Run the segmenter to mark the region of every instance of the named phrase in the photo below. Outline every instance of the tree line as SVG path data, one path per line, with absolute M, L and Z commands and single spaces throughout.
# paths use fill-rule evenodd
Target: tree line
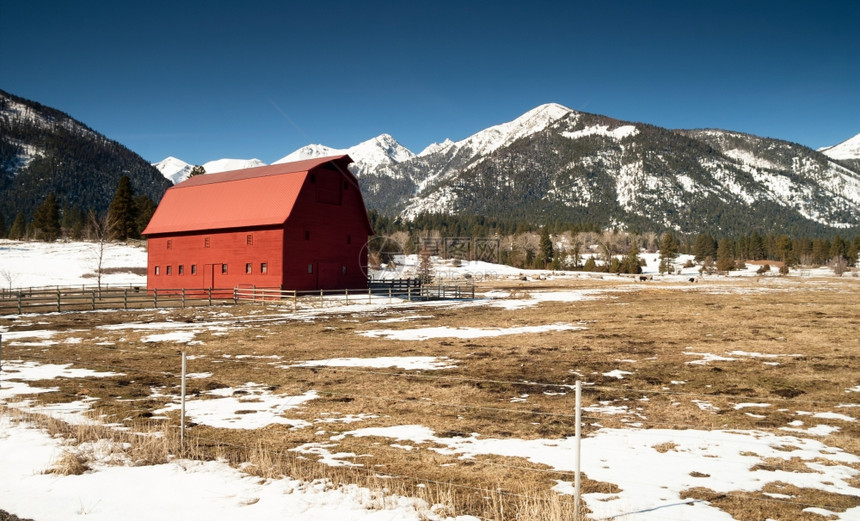
M 61 207 L 57 195 L 53 192 L 49 193 L 37 207 L 31 216 L 26 216 L 22 211 L 17 213 L 12 223 L 7 224 L 0 212 L 0 236 L 15 240 L 36 240 L 49 242 L 62 238 L 76 240 L 89 239 L 122 241 L 141 238 L 141 233 L 151 218 L 157 206 L 155 202 L 147 195 L 135 195 L 128 176 L 121 176 L 113 198 L 107 211 L 100 213 L 91 208 L 85 210 L 77 206 L 66 205 Z
M 715 236 L 709 233 L 691 234 L 632 230 L 606 229 L 593 222 L 548 221 L 543 224 L 475 215 L 421 214 L 411 221 L 387 217 L 373 210 L 368 213 L 375 235 L 394 238 L 406 254 L 418 254 L 422 238 L 433 237 L 488 237 L 500 239 L 500 263 L 523 268 L 577 269 L 620 273 L 639 273 L 642 262 L 638 257 L 640 252 L 661 253 L 661 272 L 671 272 L 679 254 L 693 255 L 696 261 L 712 269 L 725 272 L 738 268 L 745 261 L 771 261 L 790 268 L 797 266 L 819 266 L 842 262 L 847 266 L 856 266 L 860 252 L 860 235 L 844 237 L 837 233 L 822 236 L 753 233 L 738 235 Z

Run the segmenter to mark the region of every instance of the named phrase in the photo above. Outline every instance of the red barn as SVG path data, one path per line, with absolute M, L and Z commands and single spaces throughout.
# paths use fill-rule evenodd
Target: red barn
M 192 177 L 168 189 L 144 232 L 148 241 L 147 289 L 262 287 L 302 290 L 367 288 L 367 256 L 364 247 L 372 231 L 357 180 L 346 167 L 353 161 L 346 155 L 342 155 Z

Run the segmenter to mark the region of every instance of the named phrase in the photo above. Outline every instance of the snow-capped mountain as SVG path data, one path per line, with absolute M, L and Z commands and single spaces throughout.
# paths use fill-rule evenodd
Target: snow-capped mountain
M 250 159 L 228 159 L 226 158 L 207 162 L 202 165 L 206 173 L 215 173 L 263 166 L 267 164 L 256 158 Z
M 462 141 L 434 147 L 412 160 L 397 165 L 389 179 L 361 180 L 369 205 L 378 205 L 383 213 L 397 213 L 406 220 L 424 213 L 466 214 L 533 222 L 549 219 L 645 229 L 666 228 L 691 233 L 703 231 L 720 234 L 747 233 L 754 229 L 817 234 L 826 229 L 856 229 L 860 226 L 860 171 L 801 145 L 734 132 L 715 130 L 672 130 L 574 111 L 557 105 L 543 105 L 509 123 L 490 128 Z M 399 181 L 406 176 L 413 181 L 411 197 L 404 202 L 402 194 L 410 188 Z M 400 199 L 390 197 L 393 187 L 402 191 Z
M 192 165 L 172 156 L 170 156 L 152 165 L 163 174 L 162 175 L 174 184 L 176 184 L 188 178 L 193 167 Z
M 188 178 L 194 166 L 180 159 L 170 156 L 152 165 L 161 172 L 163 176 L 174 184 L 180 183 Z M 202 166 L 207 174 L 223 172 L 226 171 L 265 166 L 265 163 L 256 158 L 254 159 L 221 159 L 207 162 Z
M 687 233 L 742 234 L 754 229 L 792 233 L 821 233 L 828 230 L 860 230 L 860 161 L 833 158 L 851 157 L 860 136 L 819 153 L 801 145 L 724 130 L 673 130 L 576 111 L 551 102 L 537 107 L 511 121 L 488 128 L 459 141 L 447 140 L 430 145 L 416 155 L 385 134 L 343 150 L 319 144 L 305 146 L 275 162 L 279 163 L 347 153 L 356 161 L 351 168 L 358 178 L 368 207 L 388 216 L 398 215 L 408 220 L 425 213 L 466 214 L 539 223 L 547 219 L 643 229 L 672 229 Z M 233 164 L 216 169 L 212 162 L 205 165 L 207 172 L 250 166 Z
M 860 161 L 860 133 L 851 138 L 836 145 L 819 149 L 819 151 L 833 159 L 839 160 Z
M 416 155 L 398 142 L 388 134 L 383 134 L 346 149 L 337 149 L 318 144 L 314 144 L 303 147 L 284 157 L 274 162 L 275 164 L 333 155 L 348 154 L 355 161 L 351 167 L 354 174 L 359 177 L 368 172 L 373 172 L 382 167 L 388 167 L 412 159 Z

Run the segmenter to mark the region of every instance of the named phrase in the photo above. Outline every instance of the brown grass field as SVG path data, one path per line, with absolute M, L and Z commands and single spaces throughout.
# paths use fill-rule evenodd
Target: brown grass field
M 488 305 L 406 304 L 372 312 L 327 309 L 295 314 L 276 303 L 157 311 L 67 313 L 2 317 L 0 325 L 11 331 L 55 330 L 54 345 L 4 341 L 2 359 L 71 364 L 75 367 L 123 373 L 113 377 L 55 380 L 31 385 L 60 387 L 58 391 L 28 397 L 43 403 L 61 403 L 94 397 L 93 414 L 110 427 L 76 427 L 31 415 L 27 417 L 77 440 L 104 437 L 135 441 L 134 462 L 157 463 L 176 453 L 199 458 L 224 458 L 255 474 L 356 483 L 449 505 L 451 513 L 476 515 L 484 519 L 572 519 L 572 500 L 549 490 L 556 480 L 573 481 L 570 473 L 554 472 L 521 458 L 483 456 L 468 460 L 430 450 L 433 443 L 411 450 L 392 447 L 389 438 L 331 437 L 361 427 L 424 425 L 440 436 L 479 434 L 487 438 L 561 438 L 574 435 L 573 385 L 578 378 L 586 382 L 582 405 L 635 403 L 636 414 L 584 413 L 584 437 L 600 426 L 626 428 L 636 421 L 642 428 L 777 431 L 806 412 L 833 412 L 838 404 L 858 404 L 860 393 L 846 390 L 860 386 L 860 278 L 713 278 L 697 284 L 632 283 L 628 280 L 562 278 L 544 281 L 497 281 L 480 283 L 478 293 L 491 290 L 525 296 L 538 291 L 600 290 L 592 299 L 573 302 L 548 302 L 513 310 Z M 213 374 L 188 381 L 188 394 L 195 398 L 212 390 L 256 382 L 277 394 L 296 395 L 314 389 L 320 397 L 288 412 L 288 416 L 311 422 L 328 416 L 367 415 L 355 423 L 324 423 L 302 429 L 278 424 L 251 431 L 190 424 L 186 448 L 178 446 L 178 412 L 154 419 L 153 413 L 179 392 L 180 350 L 188 353 L 188 372 Z M 803 510 L 809 505 L 827 505 L 838 511 L 860 506 L 860 498 L 811 489 L 795 489 L 774 481 L 762 490 L 792 495 L 797 501 L 774 502 L 761 492 L 720 494 L 699 487 L 684 492 L 685 497 L 707 500 L 741 521 L 773 519 L 824 520 L 823 516 Z M 450 326 L 492 328 L 568 323 L 585 329 L 469 339 L 449 338 L 404 341 L 358 335 L 363 330 Z M 456 360 L 456 368 L 435 371 L 323 367 L 278 367 L 309 360 L 381 356 L 435 356 Z M 142 341 L 159 330 L 109 329 L 105 325 L 169 321 L 201 327 L 191 344 Z M 289 449 L 308 443 L 329 444 L 331 452 L 355 453 L 356 467 L 330 467 Z M 860 422 L 828 420 L 840 430 L 818 440 L 860 456 Z M 154 430 L 167 432 L 161 447 L 114 427 L 119 423 L 135 432 Z M 790 472 L 810 472 L 804 461 L 774 459 L 761 464 Z M 583 492 L 616 492 L 616 484 L 590 480 L 584 467 Z M 702 358 L 689 352 L 728 356 L 735 351 L 757 354 L 703 364 L 687 363 Z M 87 462 L 69 455 L 58 463 L 58 472 L 82 472 Z M 732 405 L 745 402 L 774 404 L 751 415 Z M 602 374 L 618 369 L 631 372 L 620 379 Z M 718 410 L 700 409 L 697 399 L 711 404 Z M 672 442 L 654 449 L 663 452 L 674 450 Z M 205 327 L 211 321 L 222 321 L 223 329 Z M 858 408 L 841 411 L 856 418 Z M 526 404 L 511 400 L 528 394 Z M 407 320 L 378 323 L 393 317 Z

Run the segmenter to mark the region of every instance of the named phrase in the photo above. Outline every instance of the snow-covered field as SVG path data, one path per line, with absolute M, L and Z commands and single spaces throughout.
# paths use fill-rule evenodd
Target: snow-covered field
M 8 415 L 0 415 L 0 509 L 39 521 L 63 520 L 84 516 L 90 519 L 285 519 L 402 521 L 453 519 L 415 498 L 388 496 L 382 500 L 371 491 L 356 486 L 335 488 L 324 482 L 303 483 L 290 478 L 261 480 L 247 475 L 225 463 L 175 460 L 165 464 L 139 467 L 111 461 L 110 447 L 78 447 L 89 452 L 94 462 L 85 474 L 68 476 L 45 473 L 69 447 L 67 440 L 57 439 Z M 847 495 L 860 495 L 860 456 L 829 446 L 815 438 L 834 432 L 833 422 L 857 422 L 859 388 L 845 389 L 845 402 L 835 411 L 811 413 L 774 433 L 754 430 L 682 430 L 631 428 L 601 428 L 583 441 L 583 469 L 590 479 L 616 484 L 621 492 L 584 496 L 594 519 L 671 520 L 721 521 L 733 517 L 705 501 L 680 498 L 683 491 L 700 486 L 717 492 L 758 491 L 771 482 Z M 339 438 L 386 437 L 403 450 L 432 444 L 432 450 L 467 460 L 480 455 L 515 456 L 565 473 L 573 468 L 573 439 L 542 439 L 491 438 L 475 434 L 459 437 L 443 436 L 420 424 L 377 428 L 358 428 L 339 434 Z M 322 417 L 312 421 L 290 417 L 290 412 L 318 398 L 313 390 L 291 396 L 275 394 L 250 380 L 243 388 L 215 389 L 188 402 L 187 413 L 195 423 L 229 429 L 255 429 L 276 424 L 304 427 L 330 422 L 353 423 L 374 416 Z M 49 244 L 0 241 L 0 283 L 16 287 L 91 284 L 93 246 L 83 243 Z M 0 375 L 0 404 L 49 415 L 74 424 L 90 421 L 88 398 L 58 406 L 36 404 L 34 395 L 51 392 L 50 380 L 107 377 L 113 373 L 28 361 L 5 360 Z M 364 336 L 404 342 L 420 342 L 434 338 L 488 338 L 548 331 L 575 331 L 587 328 L 586 324 L 558 322 L 547 325 L 490 328 L 456 327 L 366 330 Z M 278 357 L 265 362 L 277 367 L 368 367 L 434 371 L 457 366 L 457 361 L 444 356 L 314 359 L 291 365 Z M 191 344 L 202 330 L 228 334 L 237 327 L 233 321 L 214 318 L 202 323 L 165 322 L 117 324 L 110 329 L 144 331 L 146 341 Z M 609 288 L 600 290 L 531 291 L 518 295 L 506 290 L 487 292 L 479 302 L 445 303 L 449 306 L 496 306 L 515 310 L 549 301 L 576 302 L 620 289 Z M 477 263 L 454 266 L 437 263 L 437 270 L 452 278 L 470 274 L 473 278 L 530 280 L 557 277 L 594 277 L 600 274 L 558 274 Z M 147 258 L 144 249 L 113 245 L 105 254 L 106 267 L 144 267 Z M 56 344 L 52 330 L 3 331 L 3 343 L 47 347 Z M 295 450 L 320 456 L 331 465 L 347 465 L 350 454 L 330 453 L 328 444 L 308 444 Z M 806 511 L 830 520 L 860 520 L 860 507 L 833 513 L 811 505 Z M 680 286 L 699 273 L 693 267 L 671 276 L 653 278 L 666 287 Z M 803 461 L 811 472 L 768 470 L 764 461 Z M 756 358 L 767 364 L 780 363 L 776 355 L 736 351 L 721 360 Z M 111 276 L 108 283 L 143 285 L 145 278 L 130 273 Z M 387 303 L 343 306 L 342 313 L 382 311 Z M 718 355 L 690 350 L 688 364 L 708 364 Z M 424 318 L 419 314 L 377 320 L 382 325 Z M 742 403 L 735 406 L 752 412 L 771 406 L 766 403 Z M 657 256 L 647 255 L 646 274 L 657 274 Z M 572 494 L 572 483 L 560 480 L 555 488 L 560 494 Z M 154 414 L 165 414 L 179 407 L 178 397 L 172 395 L 168 406 Z M 622 380 L 629 372 L 618 369 L 604 375 Z M 709 291 L 732 291 L 732 286 L 715 284 Z M 590 412 L 615 413 L 609 403 L 602 412 L 598 404 Z M 189 377 L 203 379 L 212 375 L 200 372 Z M 754 267 L 734 277 L 754 275 Z M 807 274 L 829 275 L 829 269 Z M 402 264 L 414 267 L 414 257 Z M 427 303 L 427 311 L 440 303 Z M 461 521 L 478 519 L 461 515 Z

